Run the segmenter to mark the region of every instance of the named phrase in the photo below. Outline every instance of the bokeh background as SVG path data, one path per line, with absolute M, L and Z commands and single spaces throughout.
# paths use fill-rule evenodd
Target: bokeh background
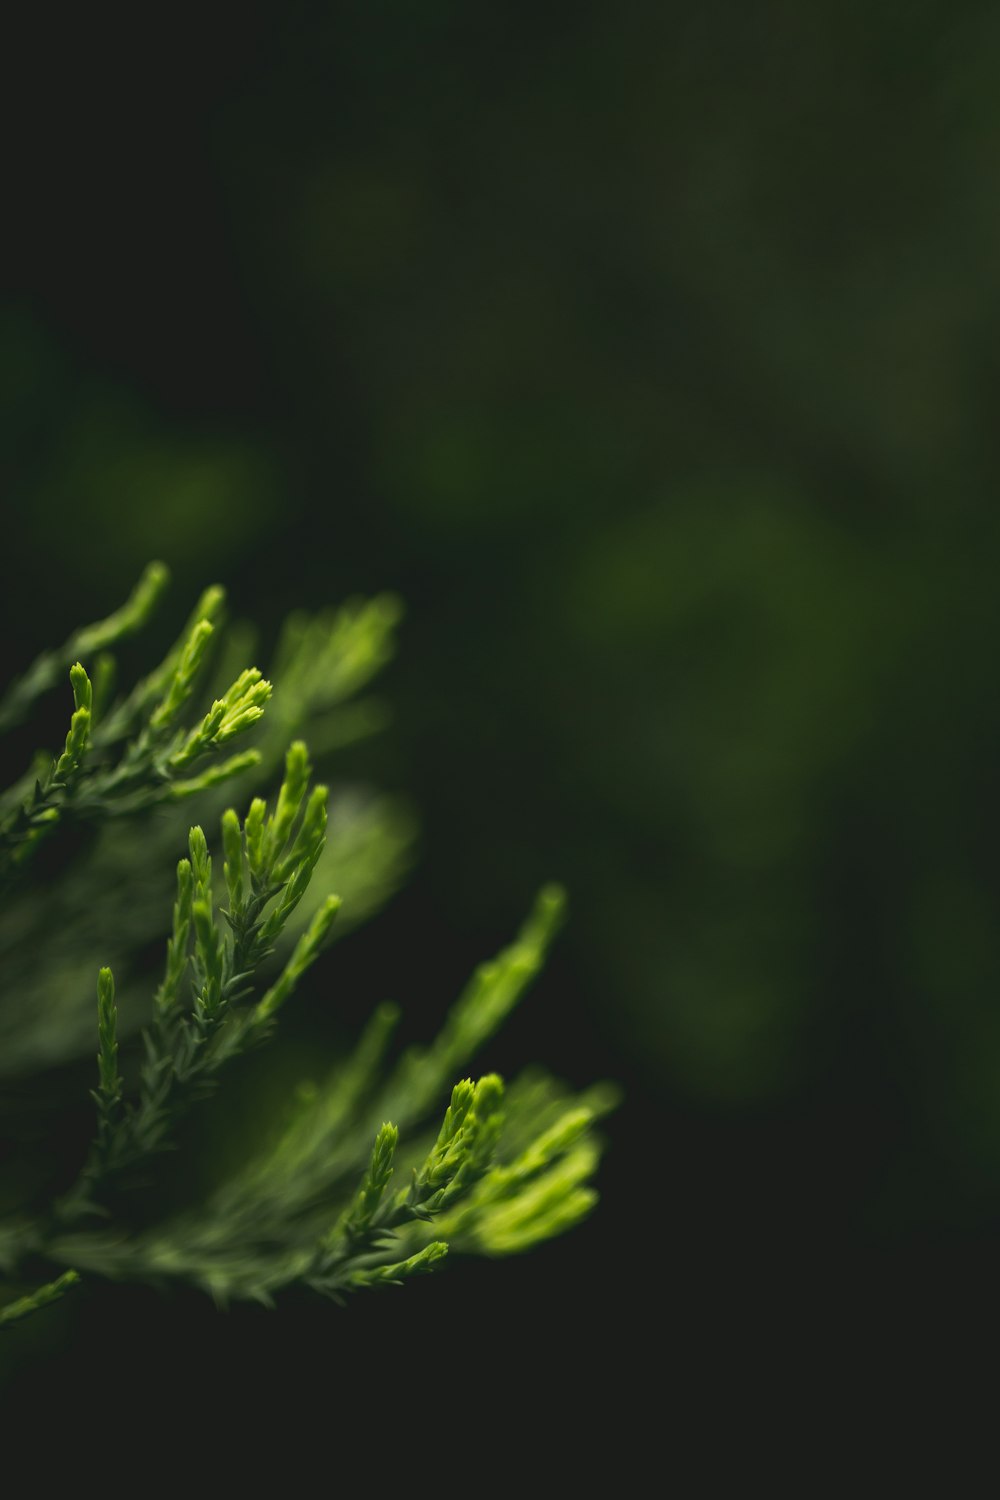
M 123 1340 L 194 1340 L 218 1362 L 339 1339 L 396 1341 L 490 1330 L 502 1316 L 521 1338 L 584 1353 L 641 1291 L 677 1340 L 761 1297 L 790 1316 L 795 1295 L 907 1267 L 932 1276 L 995 1254 L 1000 1236 L 1000 881 L 997 868 L 1000 279 L 1000 96 L 996 88 L 1000 14 L 987 3 L 832 4 L 407 5 L 261 3 L 226 21 L 183 6 L 104 47 L 81 11 L 52 46 L 41 11 L 9 49 L 0 349 L 4 656 L 8 671 L 121 597 L 150 556 L 171 564 L 176 622 L 205 581 L 224 581 L 236 609 L 272 632 L 287 610 L 391 587 L 407 602 L 400 655 L 382 683 L 394 723 L 366 752 L 374 779 L 412 797 L 423 826 L 410 883 L 381 917 L 337 948 L 338 973 L 365 1005 L 391 993 L 434 1020 L 473 963 L 502 944 L 544 878 L 566 882 L 574 914 L 546 976 L 508 1030 L 504 1059 L 542 1059 L 577 1085 L 604 1075 L 624 1082 L 596 1218 L 576 1236 L 516 1265 L 471 1267 L 346 1314 L 294 1307 L 278 1323 L 133 1292 L 90 1303 L 36 1355 L 69 1371 L 99 1319 Z

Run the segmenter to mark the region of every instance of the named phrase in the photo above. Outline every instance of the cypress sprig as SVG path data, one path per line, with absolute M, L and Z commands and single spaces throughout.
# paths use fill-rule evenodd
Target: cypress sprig
M 248 750 L 232 756 L 216 765 L 208 767 L 196 777 L 178 779 L 170 782 L 154 801 L 179 802 L 231 780 L 243 772 L 254 769 L 261 764 L 261 756 L 258 750 Z M 127 811 L 139 810 L 144 804 L 131 804 Z
M 397 1127 L 390 1123 L 384 1123 L 377 1134 L 368 1171 L 351 1211 L 330 1237 L 331 1246 L 335 1245 L 340 1234 L 349 1245 L 362 1243 L 371 1236 L 373 1222 L 393 1173 L 395 1155 L 399 1134 Z
M 188 963 L 188 943 L 191 924 L 194 883 L 193 864 L 188 858 L 179 860 L 177 867 L 177 895 L 173 910 L 173 924 L 171 936 L 168 940 L 165 976 L 156 996 L 156 1009 L 161 1013 L 173 1011 L 177 1004 L 181 986 Z
M 213 863 L 204 830 L 196 824 L 189 832 L 189 859 L 179 861 L 172 933 L 168 941 L 166 973 L 157 994 L 155 1019 L 144 1035 L 144 1057 L 138 1101 L 107 1149 L 101 1132 L 85 1174 L 90 1188 L 81 1208 L 89 1208 L 101 1181 L 117 1175 L 165 1145 L 174 1125 L 192 1101 L 211 1087 L 224 1064 L 264 1035 L 303 974 L 318 958 L 341 904 L 338 896 L 328 896 L 320 905 L 275 982 L 251 1008 L 237 1009 L 253 993 L 256 971 L 272 952 L 289 916 L 306 891 L 322 847 L 326 816 L 326 787 L 313 789 L 296 832 L 295 813 L 304 796 L 309 755 L 299 742 L 289 750 L 285 778 L 274 815 L 268 819 L 266 804 L 255 798 L 242 831 L 234 809 L 227 809 L 221 820 L 225 881 L 230 906 L 217 918 L 214 908 Z M 191 1008 L 185 1014 L 182 994 L 185 973 L 191 977 Z M 63 1206 L 63 1220 L 71 1216 L 77 1201 L 71 1194 Z M 276 880 L 277 861 L 291 872 L 285 881 Z
M 520 1251 L 576 1224 L 597 1201 L 591 1182 L 600 1152 L 592 1128 L 610 1100 L 594 1091 L 576 1100 L 542 1074 L 506 1090 L 495 1072 L 453 1083 L 523 996 L 563 918 L 562 889 L 546 886 L 514 941 L 475 974 L 447 1015 L 437 1039 L 382 1069 L 398 1011 L 380 1006 L 349 1058 L 297 1095 L 287 1126 L 257 1156 L 237 1167 L 199 1207 L 138 1230 L 121 1219 L 133 1183 L 148 1177 L 153 1156 L 173 1141 L 184 1113 L 216 1084 L 230 1059 L 268 1037 L 305 972 L 322 956 L 341 906 L 339 896 L 314 894 L 327 839 L 327 787 L 314 784 L 305 740 L 292 738 L 276 798 L 252 797 L 245 817 L 208 797 L 210 815 L 221 816 L 221 870 L 201 824 L 190 827 L 187 856 L 179 860 L 164 970 L 144 1033 L 137 1086 L 127 1091 L 119 1067 L 119 1020 L 112 971 L 102 968 L 98 980 L 97 1130 L 75 1186 L 47 1211 L 22 1211 L 0 1223 L 0 1268 L 10 1275 L 41 1257 L 64 1272 L 0 1311 L 0 1323 L 10 1324 L 56 1300 L 86 1272 L 131 1279 L 181 1280 L 203 1288 L 219 1302 L 241 1296 L 272 1305 L 284 1289 L 302 1283 L 336 1300 L 364 1288 L 401 1283 L 442 1265 L 450 1249 L 496 1256 Z M 0 797 L 0 871 L 12 876 L 40 841 L 71 819 L 97 822 L 166 804 L 163 827 L 177 829 L 170 805 L 255 766 L 277 770 L 280 740 L 318 712 L 325 744 L 344 743 L 380 717 L 366 709 L 352 722 L 343 700 L 368 681 L 388 655 L 399 610 L 394 599 L 351 603 L 335 615 L 291 622 L 279 654 L 278 695 L 258 667 L 210 667 L 229 687 L 200 715 L 194 705 L 217 645 L 225 596 L 219 588 L 206 591 L 174 646 L 151 673 L 115 701 L 112 645 L 144 624 L 166 579 L 154 566 L 123 609 L 40 659 L 0 704 L 0 724 L 14 721 L 68 669 L 75 704 L 64 747 Z M 119 846 L 136 879 L 149 873 L 146 837 Z M 259 724 L 258 747 L 221 758 L 218 752 Z M 121 923 L 131 908 L 119 885 L 107 894 Z M 272 972 L 265 967 L 285 940 L 289 949 Z
M 282 1224 L 301 1214 L 314 1224 L 325 1252 L 324 1270 L 332 1264 L 328 1256 L 337 1236 L 323 1229 L 323 1207 L 370 1157 L 372 1137 L 388 1116 L 407 1128 L 420 1121 L 445 1085 L 443 1070 L 450 1064 L 446 1054 L 425 1050 L 407 1053 L 366 1107 L 363 1102 L 375 1083 L 377 1065 L 396 1019 L 394 1008 L 384 1007 L 376 1013 L 351 1063 L 332 1075 L 326 1086 L 311 1094 L 311 1103 L 301 1109 L 290 1132 L 275 1147 L 273 1156 L 257 1164 L 225 1189 L 212 1212 L 218 1226 L 211 1230 L 212 1238 L 225 1238 L 225 1225 L 245 1224 L 248 1230 L 280 1237 Z M 535 1094 L 519 1090 L 514 1139 L 532 1140 L 531 1122 L 538 1105 Z M 473 993 L 483 1012 L 476 1020 L 481 1043 L 488 1034 L 487 1026 L 502 1012 L 489 991 L 476 986 Z M 510 948 L 486 967 L 499 986 L 506 986 Z M 526 933 L 537 942 L 546 942 L 550 927 L 540 933 L 537 922 L 529 918 L 512 950 L 520 950 Z M 457 1004 L 465 1012 L 471 1004 L 468 987 Z M 484 1141 L 497 1136 L 497 1120 L 493 1117 Z M 540 1093 L 546 1110 L 552 1087 L 547 1083 Z M 431 1148 L 428 1142 L 413 1165 L 419 1166 Z M 408 1213 L 400 1213 L 397 1224 L 408 1223 Z M 452 1133 L 454 1114 L 443 1129 Z M 466 1025 L 476 1018 L 466 1015 Z M 465 1081 L 462 1092 L 472 1087 Z
M 279 851 L 283 850 L 299 812 L 311 775 L 308 751 L 304 741 L 294 741 L 287 752 L 285 776 L 280 789 L 275 812 L 262 834 L 259 864 L 269 861 L 273 864 Z
M 207 660 L 215 629 L 210 616 L 221 612 L 223 591 L 212 588 L 200 602 L 204 610 L 158 668 L 115 708 L 101 703 L 102 719 L 95 723 L 95 695 L 90 678 L 79 659 L 69 668 L 75 707 L 63 751 L 46 766 L 23 778 L 0 802 L 0 874 L 24 863 L 42 838 L 50 836 L 66 818 L 96 820 L 195 795 L 260 763 L 259 751 L 244 751 L 191 775 L 198 762 L 217 753 L 260 721 L 272 689 L 257 668 L 246 668 L 195 727 L 185 728 L 181 722 Z M 155 569 L 122 612 L 72 638 L 71 645 L 99 654 L 101 698 L 106 697 L 114 667 L 103 648 L 145 624 L 166 574 Z M 53 683 L 54 665 L 64 652 L 48 653 L 7 696 L 7 722 L 16 722 L 24 705 Z M 116 759 L 115 750 L 124 739 L 124 748 Z
M 345 1284 L 353 1291 L 383 1285 L 401 1285 L 409 1278 L 435 1270 L 448 1253 L 449 1247 L 446 1242 L 434 1241 L 404 1261 L 371 1267 L 361 1267 L 351 1270 Z
M 224 857 L 224 872 L 230 909 L 236 910 L 242 909 L 245 891 L 245 860 L 242 834 L 238 816 L 234 809 L 227 809 L 223 814 L 221 826 Z
M 77 1182 L 55 1207 L 55 1217 L 61 1223 L 69 1223 L 94 1211 L 94 1190 L 119 1150 L 127 1130 L 128 1120 L 123 1108 L 123 1082 L 118 1066 L 117 1012 L 113 972 L 105 966 L 99 971 L 97 988 L 98 1008 L 98 1088 L 91 1091 L 97 1114 L 97 1132 L 86 1163 Z
M 190 696 L 213 634 L 213 626 L 209 620 L 203 619 L 196 623 L 183 647 L 163 698 L 150 715 L 149 728 L 156 736 L 174 724 Z
M 252 1012 L 251 1025 L 259 1027 L 270 1021 L 292 993 L 301 977 L 319 956 L 335 919 L 341 908 L 341 898 L 331 894 L 324 901 L 314 916 L 307 930 L 298 941 L 278 980 L 267 992 Z
M 98 1057 L 99 1075 L 98 1104 L 102 1126 L 106 1129 L 111 1129 L 122 1096 L 123 1082 L 118 1070 L 117 1014 L 114 979 L 110 968 L 105 967 L 100 970 L 98 981 L 98 1026 L 99 1048 Z
M 503 1083 L 497 1074 L 487 1075 L 474 1085 L 467 1079 L 456 1085 L 437 1140 L 421 1167 L 414 1172 L 411 1186 L 399 1196 L 387 1222 L 393 1227 L 412 1218 L 428 1219 L 446 1207 L 461 1193 L 468 1190 L 488 1168 L 503 1126 Z
M 212 862 L 204 832 L 198 824 L 190 828 L 188 841 L 195 899 L 210 904 L 212 899 Z
M 196 937 L 194 965 L 200 983 L 196 1001 L 196 1015 L 210 1020 L 215 1018 L 221 1005 L 224 967 L 221 936 L 215 924 L 210 904 L 203 900 L 194 900 L 192 910 Z
M 70 670 L 70 679 L 73 692 L 75 710 L 72 717 L 63 752 L 55 766 L 52 780 L 64 783 L 81 764 L 88 745 L 91 727 L 93 703 L 93 689 L 89 678 L 81 663 L 76 663 Z
M 263 678 L 258 669 L 254 668 L 243 672 L 223 698 L 216 700 L 199 725 L 192 729 L 180 747 L 171 754 L 167 763 L 171 772 L 178 772 L 186 769 L 200 757 L 222 747 L 254 725 L 261 718 L 272 691 L 271 683 Z
M 435 1229 L 463 1248 L 495 1255 L 517 1253 L 568 1228 L 591 1212 L 598 1198 L 588 1183 L 597 1165 L 599 1154 L 590 1136 L 599 1111 L 587 1106 L 570 1107 L 511 1162 L 493 1166 L 471 1193 L 441 1216 Z M 605 1101 L 605 1110 L 614 1101 Z
M 23 782 L 14 792 L 20 794 L 3 799 L 11 810 L 5 818 L 0 812 L 0 871 L 3 866 L 5 853 L 9 864 L 23 864 L 43 837 L 52 832 L 59 821 L 63 809 L 72 799 L 91 741 L 93 694 L 91 682 L 81 664 L 76 662 L 69 673 L 75 706 L 63 750 L 57 759 L 41 758 L 35 774 L 26 779 L 34 782 L 29 793 Z
M 429 1224 L 449 1205 L 469 1192 L 488 1169 L 502 1130 L 503 1083 L 497 1075 L 491 1073 L 475 1084 L 468 1078 L 455 1085 L 436 1140 L 419 1168 L 413 1169 L 411 1185 L 389 1198 L 385 1192 L 392 1174 L 399 1135 L 396 1125 L 383 1124 L 376 1136 L 369 1165 L 351 1209 L 322 1240 L 309 1279 L 310 1285 L 330 1295 L 410 1275 L 400 1265 L 431 1269 L 444 1254 L 448 1243 L 436 1240 L 438 1249 L 424 1259 L 374 1266 L 374 1260 L 389 1258 L 400 1230 L 416 1221 Z

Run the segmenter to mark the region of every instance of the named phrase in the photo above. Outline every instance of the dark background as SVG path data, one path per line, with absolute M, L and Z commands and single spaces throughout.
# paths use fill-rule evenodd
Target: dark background
M 568 884 L 574 916 L 546 975 L 497 1048 L 501 1066 L 539 1058 L 577 1085 L 608 1076 L 625 1084 L 591 1224 L 519 1263 L 475 1265 L 341 1313 L 307 1304 L 220 1318 L 198 1298 L 92 1292 L 34 1348 L 32 1370 L 76 1374 L 99 1326 L 121 1359 L 196 1349 L 209 1368 L 311 1355 L 329 1339 L 403 1368 L 415 1342 L 502 1336 L 586 1383 L 598 1350 L 641 1322 L 675 1351 L 730 1345 L 744 1316 L 787 1325 L 858 1294 L 873 1302 L 904 1282 L 948 1295 L 1000 1249 L 1000 1013 L 996 786 L 1000 720 L 996 690 L 1000 329 L 1000 49 L 996 6 L 929 3 L 414 6 L 261 4 L 226 22 L 183 7 L 100 34 L 83 14 L 54 32 L 41 12 L 6 49 L 0 350 L 4 648 L 8 669 L 116 602 L 152 555 L 171 564 L 175 621 L 205 581 L 226 582 L 236 609 L 272 631 L 287 609 L 391 587 L 408 603 L 400 656 L 383 682 L 396 722 L 367 764 L 375 779 L 410 792 L 424 819 L 420 859 L 405 893 L 336 954 L 358 1009 L 394 993 L 431 1027 L 473 963 L 504 942 L 544 878 Z

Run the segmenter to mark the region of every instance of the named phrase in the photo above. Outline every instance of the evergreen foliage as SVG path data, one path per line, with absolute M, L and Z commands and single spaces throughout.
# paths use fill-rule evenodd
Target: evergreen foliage
M 36 763 L 0 800 L 0 954 L 9 978 L 0 1017 L 1 1068 L 21 1089 L 40 1066 L 72 1058 L 79 1046 L 80 965 L 92 966 L 109 934 L 126 967 L 154 930 L 153 908 L 170 910 L 158 873 L 180 841 L 191 799 L 198 798 L 206 827 L 219 818 L 218 860 L 201 823 L 189 827 L 178 863 L 162 980 L 145 1005 L 132 978 L 120 994 L 110 966 L 97 973 L 96 1123 L 90 1149 L 73 1184 L 53 1201 L 13 1201 L 0 1223 L 0 1267 L 16 1294 L 0 1311 L 4 1327 L 58 1299 L 84 1276 L 194 1283 L 221 1301 L 249 1297 L 270 1305 L 282 1290 L 299 1283 L 336 1300 L 357 1289 L 400 1282 L 439 1266 L 449 1249 L 495 1256 L 523 1250 L 573 1226 L 592 1208 L 599 1147 L 591 1126 L 615 1101 L 608 1086 L 575 1098 L 543 1072 L 528 1073 L 507 1090 L 496 1073 L 452 1082 L 508 1014 L 537 973 L 564 913 L 562 890 L 545 888 L 513 944 L 477 970 L 432 1043 L 387 1061 L 397 1012 L 380 1006 L 352 1050 L 320 1085 L 301 1091 L 280 1134 L 237 1167 L 202 1200 L 151 1223 L 132 1209 L 160 1153 L 176 1144 L 179 1124 L 237 1057 L 267 1040 L 301 978 L 325 951 L 343 903 L 326 882 L 344 877 L 344 916 L 365 917 L 390 893 L 404 865 L 411 829 L 400 807 L 345 788 L 347 838 L 327 839 L 327 785 L 314 783 L 305 731 L 327 751 L 378 728 L 385 716 L 376 701 L 355 698 L 390 655 L 399 606 L 387 597 L 287 622 L 271 680 L 219 648 L 223 590 L 208 589 L 164 662 L 126 694 L 115 696 L 112 648 L 147 623 L 167 584 L 166 569 L 154 563 L 121 609 L 40 657 L 0 702 L 0 728 L 13 729 L 68 672 L 74 704 L 63 750 Z M 86 833 L 43 881 L 31 879 L 44 846 L 58 847 L 74 827 Z M 226 683 L 203 713 L 193 709 L 211 669 Z M 244 815 L 228 803 L 236 779 L 251 791 Z M 284 752 L 284 770 L 276 796 L 263 794 Z M 142 1026 L 138 1056 L 126 1039 Z

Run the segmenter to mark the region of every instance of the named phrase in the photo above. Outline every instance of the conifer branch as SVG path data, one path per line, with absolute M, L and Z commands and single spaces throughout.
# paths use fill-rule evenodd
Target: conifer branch
M 326 787 L 315 788 L 298 820 L 310 773 L 306 746 L 298 741 L 290 749 L 275 812 L 269 819 L 262 799 L 255 799 L 242 829 L 234 809 L 222 814 L 222 835 L 229 906 L 218 920 L 214 907 L 212 860 L 203 830 L 195 825 L 189 834 L 189 858 L 178 862 L 177 890 L 164 979 L 156 995 L 154 1021 L 144 1034 L 144 1060 L 137 1102 L 119 1116 L 116 1107 L 121 1094 L 110 1086 L 114 1012 L 111 971 L 102 969 L 102 1040 L 98 1135 L 79 1186 L 62 1201 L 60 1216 L 64 1224 L 91 1210 L 101 1186 L 165 1147 L 180 1116 L 213 1085 L 222 1066 L 264 1035 L 303 974 L 319 956 L 341 904 L 338 896 L 328 896 L 295 946 L 278 979 L 253 1006 L 240 1012 L 238 1006 L 252 996 L 257 969 L 270 956 L 287 920 L 305 892 L 323 846 L 326 822 Z M 190 977 L 191 1009 L 185 1012 L 181 993 L 185 973 Z
M 245 817 L 219 801 L 221 865 L 199 822 L 189 829 L 186 856 L 178 860 L 163 975 L 153 997 L 136 1084 L 127 1088 L 119 1063 L 119 1013 L 111 968 L 99 971 L 96 1133 L 76 1184 L 48 1209 L 22 1211 L 0 1224 L 0 1268 L 9 1273 L 41 1257 L 65 1273 L 0 1311 L 3 1324 L 49 1304 L 77 1281 L 81 1270 L 109 1278 L 180 1280 L 202 1287 L 220 1302 L 243 1296 L 271 1305 L 287 1287 L 304 1284 L 337 1301 L 360 1289 L 402 1282 L 441 1266 L 449 1249 L 495 1256 L 520 1251 L 577 1223 L 596 1202 L 591 1182 L 601 1151 L 592 1127 L 614 1100 L 600 1089 L 575 1099 L 542 1074 L 505 1086 L 494 1072 L 452 1083 L 512 1011 L 537 973 L 564 914 L 562 889 L 546 886 L 513 943 L 477 970 L 428 1046 L 410 1049 L 384 1070 L 397 1011 L 379 1007 L 353 1051 L 323 1082 L 300 1091 L 286 1128 L 196 1207 L 138 1231 L 123 1218 L 132 1188 L 174 1139 L 181 1119 L 216 1084 L 231 1059 L 268 1039 L 299 982 L 327 946 L 342 902 L 317 880 L 327 843 L 327 786 L 314 784 L 306 742 L 293 736 L 276 798 L 251 797 Z M 243 668 L 202 714 L 193 711 L 218 633 L 225 596 L 208 589 L 165 659 L 125 696 L 113 702 L 115 670 L 107 648 L 144 624 L 162 588 L 166 571 L 153 567 L 123 609 L 37 661 L 0 707 L 0 724 L 13 723 L 68 667 L 74 705 L 63 750 L 42 760 L 0 802 L 0 870 L 11 883 L 39 842 L 72 821 L 108 822 L 153 806 L 169 809 L 243 771 L 276 767 L 279 740 L 316 719 L 328 743 L 342 742 L 379 719 L 378 707 L 342 706 L 385 662 L 400 611 L 396 600 L 354 601 L 335 615 L 291 620 L 278 653 L 277 694 L 257 667 Z M 219 757 L 235 739 L 259 725 L 258 748 Z
M 106 1139 L 114 1129 L 122 1096 L 123 1082 L 118 1069 L 117 1011 L 115 1003 L 115 989 L 112 971 L 106 967 L 101 969 L 98 982 L 99 1087 L 95 1094 L 99 1117 L 99 1135 Z
M 94 696 L 91 681 L 79 661 L 69 670 L 75 705 L 63 752 L 18 784 L 0 805 L 0 874 L 23 864 L 43 837 L 48 837 L 67 819 L 96 821 L 194 795 L 259 763 L 259 751 L 245 751 L 194 776 L 188 774 L 198 762 L 222 749 L 257 723 L 271 694 L 271 685 L 256 668 L 247 668 L 195 726 L 187 730 L 179 723 L 202 669 L 213 634 L 213 623 L 202 617 L 142 689 L 130 708 L 122 708 L 113 724 L 94 727 Z M 109 754 L 127 725 L 135 726 L 136 715 L 159 696 L 116 762 Z M 136 625 L 134 610 L 127 622 Z M 112 638 L 106 630 L 99 639 Z

